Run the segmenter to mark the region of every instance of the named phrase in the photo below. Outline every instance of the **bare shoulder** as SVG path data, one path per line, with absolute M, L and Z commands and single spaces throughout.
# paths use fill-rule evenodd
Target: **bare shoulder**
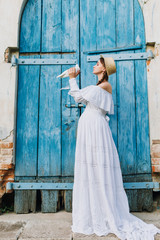
M 112 85 L 108 82 L 104 82 L 98 85 L 100 86 L 100 87 L 112 94 Z

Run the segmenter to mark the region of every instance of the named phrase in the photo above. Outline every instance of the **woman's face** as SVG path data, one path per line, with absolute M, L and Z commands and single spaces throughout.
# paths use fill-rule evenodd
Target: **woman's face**
M 104 70 L 105 72 L 105 68 L 100 61 L 99 59 L 97 63 L 96 64 L 96 65 L 93 66 L 93 72 L 96 76 L 97 75 L 103 72 Z

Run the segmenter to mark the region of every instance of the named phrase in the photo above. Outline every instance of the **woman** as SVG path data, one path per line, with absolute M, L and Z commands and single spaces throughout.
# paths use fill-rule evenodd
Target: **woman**
M 105 58 L 101 55 L 100 59 L 94 67 L 93 73 L 98 76 L 98 81 L 96 85 L 91 85 L 81 89 L 77 86 L 76 78 L 81 71 L 75 72 L 75 68 L 69 68 L 69 78 L 70 91 L 67 93 L 72 96 L 76 102 L 85 104 L 86 106 L 85 110 L 80 117 L 78 122 L 76 146 L 75 158 L 74 177 L 72 208 L 72 221 L 73 225 L 71 226 L 72 232 L 86 234 L 86 235 L 95 234 L 99 236 L 104 236 L 113 233 L 122 240 L 153 240 L 156 233 L 160 233 L 160 229 L 156 228 L 153 224 L 147 224 L 129 212 L 128 198 L 124 189 L 122 175 L 118 153 L 116 148 L 108 122 L 109 118 L 106 114 L 114 114 L 114 106 L 112 96 L 112 89 L 111 85 L 108 81 L 108 76 L 116 72 L 116 66 L 113 58 Z

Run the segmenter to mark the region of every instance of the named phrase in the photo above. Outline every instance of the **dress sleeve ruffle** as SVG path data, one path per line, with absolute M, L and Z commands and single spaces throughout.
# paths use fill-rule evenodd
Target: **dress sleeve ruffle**
M 88 92 L 90 87 L 91 86 L 86 87 L 82 89 L 79 89 L 79 87 L 76 81 L 76 78 L 71 78 L 70 80 L 69 78 L 70 91 L 67 93 L 70 95 L 74 98 L 75 102 L 80 103 L 82 103 L 86 105 L 88 101 L 87 100 L 84 96 L 83 98 L 83 93 L 82 95 L 83 91 L 84 91 Z
M 71 78 L 73 79 L 69 79 L 70 89 L 71 90 L 67 93 L 72 96 L 76 102 L 80 102 L 85 104 L 86 106 L 87 102 L 89 102 L 93 103 L 96 106 L 108 112 L 108 114 L 114 114 L 114 105 L 112 97 L 112 94 L 111 94 L 105 90 L 100 87 L 96 85 L 90 85 L 84 88 L 80 89 L 79 88 L 76 81 L 76 78 Z

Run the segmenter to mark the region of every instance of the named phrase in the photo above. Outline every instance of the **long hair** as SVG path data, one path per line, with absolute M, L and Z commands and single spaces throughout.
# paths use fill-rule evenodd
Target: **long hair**
M 98 85 L 104 81 L 104 80 L 108 81 L 108 75 L 106 70 L 103 74 L 103 75 L 102 79 L 98 81 L 96 85 Z M 99 57 L 101 58 L 99 59 L 102 65 L 105 67 L 105 66 L 104 58 L 103 57 Z

